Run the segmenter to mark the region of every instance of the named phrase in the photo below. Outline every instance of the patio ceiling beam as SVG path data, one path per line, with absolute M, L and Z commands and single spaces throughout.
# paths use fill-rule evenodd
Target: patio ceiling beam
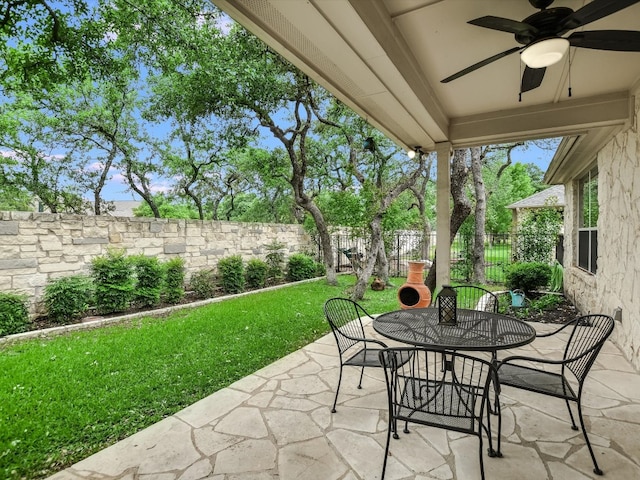
M 566 101 L 552 105 L 539 105 L 451 119 L 449 136 L 454 148 L 463 148 L 481 145 L 497 144 L 532 139 L 549 137 L 572 136 L 583 134 L 597 127 L 608 127 L 626 124 L 632 118 L 633 106 L 633 97 L 627 91 L 593 97 Z

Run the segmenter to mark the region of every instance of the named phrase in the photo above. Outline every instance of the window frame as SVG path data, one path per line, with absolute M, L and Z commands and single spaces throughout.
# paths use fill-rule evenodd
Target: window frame
M 595 275 L 597 271 L 598 234 L 597 221 L 600 210 L 598 200 L 598 167 L 592 169 L 584 176 L 579 181 L 578 219 L 576 245 L 577 245 L 576 265 L 583 270 L 591 274 Z M 588 185 L 594 185 L 590 189 Z M 592 210 L 595 205 L 596 211 Z M 589 194 L 589 198 L 584 197 Z M 595 198 L 592 197 L 595 192 Z

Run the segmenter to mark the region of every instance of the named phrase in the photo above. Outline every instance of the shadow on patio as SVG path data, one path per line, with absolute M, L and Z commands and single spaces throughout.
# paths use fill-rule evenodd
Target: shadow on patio
M 347 480 L 380 478 L 387 424 L 386 390 L 382 370 L 366 369 L 362 390 L 356 388 L 359 369 L 346 367 L 336 414 L 330 413 L 338 372 L 337 350 L 332 335 L 328 334 L 319 340 L 162 421 L 104 450 L 49 478 L 53 480 L 101 479 L 192 480 L 342 479 Z M 503 458 L 484 458 L 487 479 L 556 480 L 597 478 L 581 432 L 571 430 L 565 402 L 504 386 L 501 398 L 503 409 L 502 446 Z M 583 409 L 598 462 L 608 479 L 640 479 L 640 376 L 609 340 L 600 354 L 586 382 Z M 410 426 L 411 434 L 392 441 L 386 479 L 447 479 L 472 480 L 480 478 L 477 451 L 477 438 L 428 427 Z M 534 324 L 538 331 L 549 331 L 554 325 Z M 531 352 L 531 345 L 517 350 Z

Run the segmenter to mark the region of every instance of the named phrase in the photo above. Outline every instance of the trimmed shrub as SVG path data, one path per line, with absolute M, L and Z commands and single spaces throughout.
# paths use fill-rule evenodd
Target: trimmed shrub
M 267 279 L 267 284 L 274 285 L 280 282 L 284 276 L 284 265 L 285 259 L 284 252 L 285 244 L 275 241 L 265 247 L 268 253 L 266 255 L 266 263 L 268 264 Z
M 317 265 L 313 258 L 307 255 L 298 253 L 291 255 L 288 260 L 287 279 L 290 281 L 298 281 L 313 278 L 315 278 L 317 270 Z
M 320 262 L 315 262 L 316 270 L 315 276 L 317 277 L 321 277 L 326 275 L 326 267 L 324 263 Z
M 185 276 L 184 259 L 177 257 L 167 261 L 164 265 L 165 279 L 163 293 L 163 297 L 166 302 L 172 304 L 178 304 L 184 297 L 185 290 L 184 286 Z
M 245 286 L 244 267 L 241 255 L 233 255 L 219 260 L 218 265 L 218 271 L 220 283 L 222 288 L 225 293 L 233 294 L 243 292 Z
M 133 301 L 138 305 L 142 307 L 154 307 L 159 305 L 163 284 L 165 271 L 156 257 L 149 257 L 141 255 L 131 257 L 136 280 Z
M 245 272 L 246 284 L 248 288 L 256 289 L 265 287 L 266 284 L 269 267 L 266 262 L 259 259 L 252 259 L 247 263 Z
M 47 313 L 50 319 L 55 323 L 64 324 L 70 323 L 86 314 L 90 306 L 94 299 L 94 286 L 91 278 L 86 275 L 79 274 L 60 278 L 48 282 L 44 290 L 44 301 Z
M 133 296 L 134 282 L 132 264 L 130 260 L 125 254 L 123 250 L 109 250 L 107 255 L 94 258 L 91 266 L 92 276 L 95 288 L 97 311 L 102 314 L 116 313 L 124 311 L 129 308 Z
M 23 332 L 27 331 L 30 321 L 25 296 L 9 293 L 0 292 L 0 336 L 4 336 Z
M 214 271 L 210 269 L 205 269 L 192 273 L 190 280 L 190 287 L 198 298 L 205 299 L 213 297 L 216 289 L 216 280 Z
M 505 276 L 506 280 L 506 286 L 511 290 L 520 289 L 527 293 L 539 288 L 548 286 L 551 276 L 551 267 L 545 263 L 537 262 L 531 262 L 527 263 L 517 263 L 513 264 L 507 268 Z

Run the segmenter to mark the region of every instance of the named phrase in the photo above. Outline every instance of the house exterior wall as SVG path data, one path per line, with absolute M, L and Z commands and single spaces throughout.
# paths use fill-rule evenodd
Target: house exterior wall
M 640 111 L 640 91 L 636 91 L 635 112 L 632 125 L 615 136 L 597 153 L 599 217 L 598 222 L 598 245 L 597 274 L 593 275 L 577 267 L 577 229 L 579 186 L 578 179 L 565 185 L 566 200 L 565 271 L 565 291 L 582 313 L 603 313 L 613 315 L 617 308 L 621 308 L 621 321 L 616 324 L 612 337 L 635 367 L 640 369 L 640 133 L 638 129 L 638 115 Z
M 187 281 L 193 272 L 208 268 L 215 268 L 221 258 L 238 254 L 246 261 L 252 258 L 264 259 L 267 252 L 265 247 L 273 242 L 284 243 L 288 253 L 313 250 L 315 246 L 310 236 L 298 225 L 122 217 L 97 216 L 22 212 L 0 212 L 0 291 L 24 294 L 30 299 L 30 313 L 38 313 L 45 285 L 49 280 L 74 274 L 89 273 L 92 258 L 106 254 L 109 248 L 125 249 L 127 255 L 156 256 L 161 262 L 176 257 L 184 258 Z

